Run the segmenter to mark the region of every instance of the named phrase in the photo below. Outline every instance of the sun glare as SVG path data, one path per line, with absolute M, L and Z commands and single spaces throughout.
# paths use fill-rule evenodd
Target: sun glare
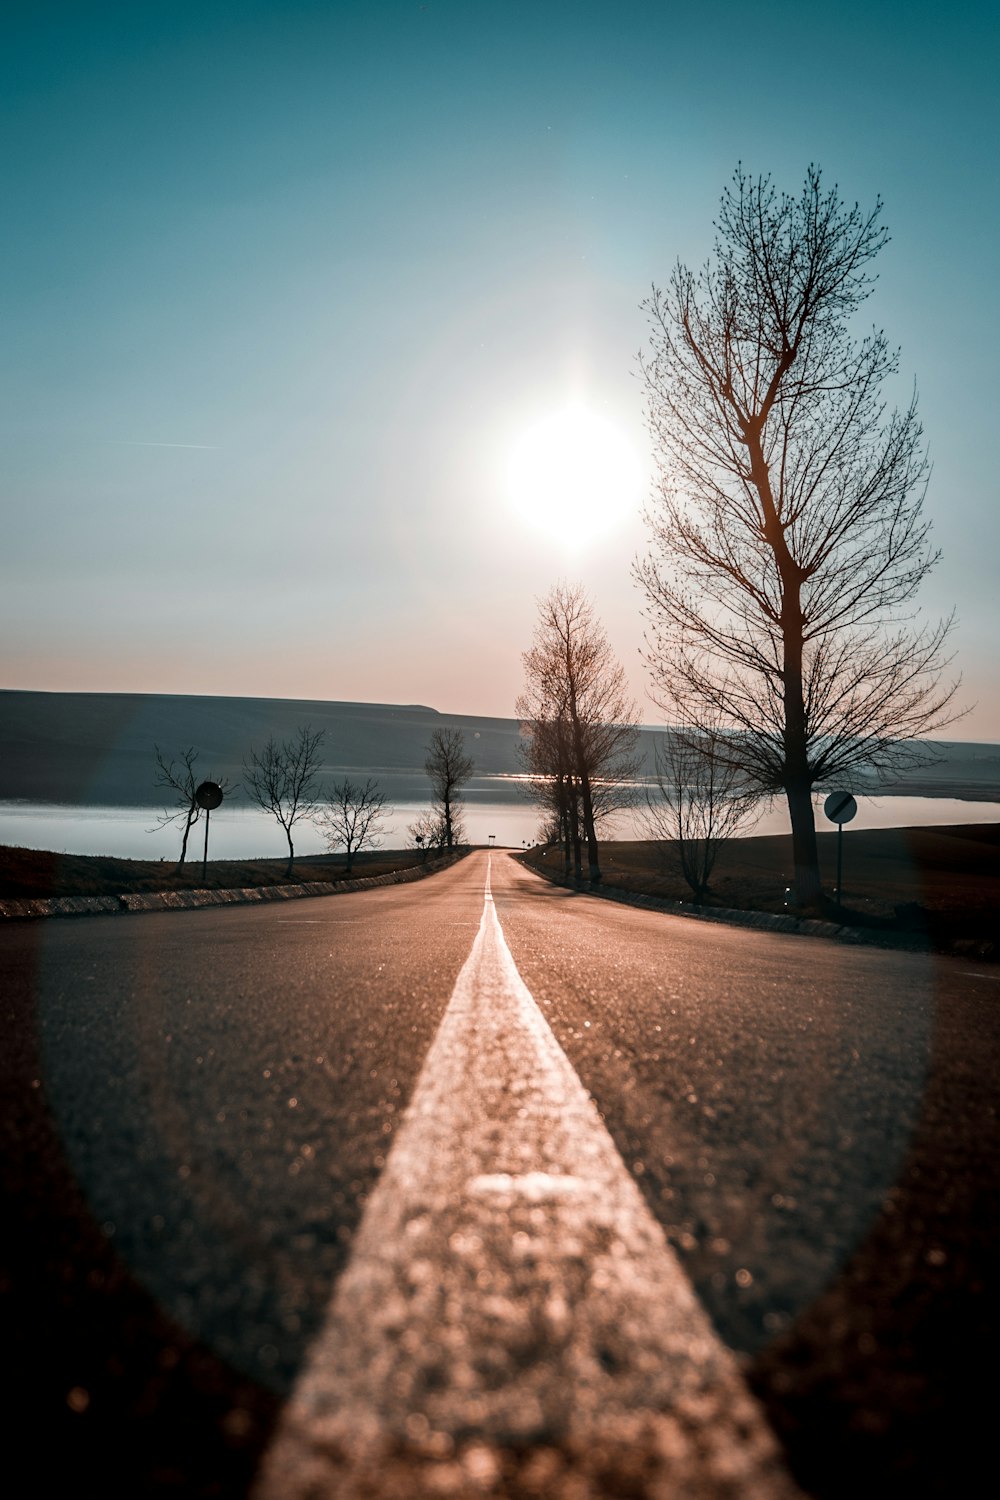
M 641 477 L 636 453 L 624 433 L 607 419 L 582 406 L 574 405 L 552 414 L 527 429 L 516 442 L 510 456 L 508 479 L 510 496 L 517 510 L 531 523 L 551 533 L 573 548 L 584 545 L 619 522 L 634 506 L 639 496 Z

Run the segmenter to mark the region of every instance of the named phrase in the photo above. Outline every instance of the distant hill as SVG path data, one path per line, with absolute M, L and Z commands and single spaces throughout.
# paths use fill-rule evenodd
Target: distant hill
M 347 771 L 384 778 L 392 796 L 422 798 L 428 789 L 422 770 L 431 733 L 438 728 L 462 729 L 476 764 L 476 779 L 517 775 L 518 720 L 440 713 L 431 707 L 282 699 L 143 694 L 59 693 L 0 690 L 0 799 L 79 804 L 138 806 L 158 803 L 152 746 L 158 745 L 169 758 L 190 746 L 199 751 L 198 772 L 239 781 L 242 762 L 251 744 L 260 746 L 271 736 L 288 739 L 301 724 L 324 730 L 324 773 L 327 780 Z M 909 773 L 892 791 L 1000 801 L 1000 745 L 940 742 L 935 765 Z M 647 766 L 651 767 L 653 730 L 641 733 Z
M 429 707 L 298 700 L 131 694 L 52 693 L 0 690 L 0 798 L 85 804 L 140 805 L 157 802 L 153 745 L 174 757 L 190 746 L 199 751 L 198 772 L 239 781 L 243 759 L 252 744 L 261 747 L 271 735 L 284 740 L 305 724 L 324 731 L 324 773 L 332 777 L 347 769 L 377 776 L 380 772 L 421 773 L 432 731 L 445 727 L 463 730 L 480 774 L 504 775 L 518 772 L 516 720 L 441 714 Z

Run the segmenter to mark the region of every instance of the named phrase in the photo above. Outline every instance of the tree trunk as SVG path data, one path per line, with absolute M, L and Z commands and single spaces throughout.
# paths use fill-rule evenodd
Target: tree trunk
M 807 736 L 802 688 L 801 657 L 801 631 L 797 640 L 786 637 L 785 716 L 785 790 L 792 831 L 795 893 L 797 904 L 806 907 L 817 906 L 822 900 L 822 894 L 812 794 L 812 781 L 808 761 Z
M 804 624 L 800 590 L 805 576 L 791 552 L 775 506 L 758 425 L 747 438 L 753 484 L 759 495 L 764 515 L 764 534 L 772 550 L 781 582 L 782 603 L 780 621 L 782 645 L 784 768 L 784 785 L 792 829 L 795 893 L 798 905 L 815 907 L 822 899 L 812 796 L 812 782 L 808 758 L 808 735 L 803 684 Z
M 818 852 L 811 789 L 807 779 L 804 784 L 786 786 L 786 797 L 791 822 L 796 900 L 800 906 L 817 906 L 822 900 L 822 889 L 818 864 Z
M 599 865 L 598 849 L 589 776 L 585 771 L 581 776 L 581 789 L 583 808 L 584 835 L 587 843 L 589 880 L 593 883 L 601 881 L 601 873 Z
M 795 891 L 797 903 L 805 908 L 821 903 L 822 895 L 812 797 L 812 783 L 808 755 L 808 734 L 803 683 L 804 621 L 801 605 L 801 575 L 782 538 L 776 551 L 783 592 L 781 622 L 783 653 L 783 680 L 785 787 L 792 831 Z
M 579 821 L 579 810 L 576 787 L 570 779 L 568 810 L 573 854 L 574 876 L 579 880 L 583 879 L 581 841 Z
M 601 880 L 589 774 L 588 758 L 585 752 L 583 732 L 577 710 L 575 690 L 571 690 L 568 704 L 577 772 L 582 803 L 583 823 L 583 834 L 587 844 L 589 873 L 589 879 L 593 884 Z
M 695 904 L 702 904 L 707 891 L 707 877 L 704 873 L 699 847 L 697 841 L 689 840 L 686 834 L 679 829 L 679 854 L 683 877 L 694 895 Z
M 572 835 L 570 814 L 569 790 L 566 778 L 560 774 L 558 781 L 558 823 L 563 852 L 563 870 L 564 878 L 569 878 L 572 865 Z
M 447 849 L 451 852 L 453 845 L 451 799 L 449 794 L 446 790 L 443 801 L 445 822 L 446 844 Z
M 188 841 L 190 831 L 197 819 L 197 812 L 194 806 L 189 808 L 187 813 L 182 841 L 182 846 L 178 866 L 183 865 L 185 861 Z
M 286 872 L 286 878 L 291 878 L 293 869 L 294 851 L 292 837 L 290 831 L 286 830 L 286 835 L 289 851 L 289 857 Z

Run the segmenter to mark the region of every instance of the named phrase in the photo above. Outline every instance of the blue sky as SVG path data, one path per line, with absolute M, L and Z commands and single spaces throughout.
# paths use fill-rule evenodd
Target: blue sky
M 650 470 L 635 357 L 646 335 L 641 300 L 679 258 L 698 264 L 709 252 L 717 201 L 738 160 L 794 192 L 812 160 L 851 202 L 883 198 L 891 237 L 869 313 L 902 349 L 896 401 L 917 385 L 934 471 L 926 505 L 944 558 L 921 595 L 931 617 L 958 608 L 957 660 L 976 708 L 956 733 L 1000 739 L 995 586 L 1000 539 L 995 473 L 998 203 L 997 8 L 980 4 L 715 4 L 214 4 L 24 6 L 6 20 L 1 62 L 4 236 L 0 257 L 3 527 L 0 686 L 247 694 L 416 702 L 458 712 L 511 714 L 539 595 L 561 576 L 587 584 L 641 698 L 641 602 L 629 566 L 645 545 L 640 496 L 602 537 L 576 548 L 530 524 L 510 501 L 505 464 L 518 435 L 573 397 L 617 426 Z

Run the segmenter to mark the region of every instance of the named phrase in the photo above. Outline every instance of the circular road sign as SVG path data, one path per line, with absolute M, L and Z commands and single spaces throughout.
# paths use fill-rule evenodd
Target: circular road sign
M 853 795 L 845 791 L 836 791 L 827 796 L 824 803 L 824 813 L 829 820 L 839 825 L 843 825 L 854 818 L 859 808 Z
M 208 811 L 218 808 L 223 799 L 223 792 L 221 786 L 212 781 L 206 781 L 199 785 L 195 793 L 195 799 L 199 807 Z

